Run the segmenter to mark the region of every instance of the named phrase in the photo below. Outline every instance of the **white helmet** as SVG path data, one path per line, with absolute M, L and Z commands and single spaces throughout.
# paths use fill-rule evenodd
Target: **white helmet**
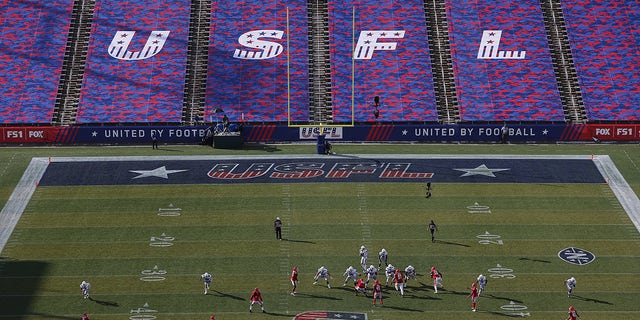
M 376 268 L 372 265 L 370 265 L 369 268 L 371 269 L 372 268 Z

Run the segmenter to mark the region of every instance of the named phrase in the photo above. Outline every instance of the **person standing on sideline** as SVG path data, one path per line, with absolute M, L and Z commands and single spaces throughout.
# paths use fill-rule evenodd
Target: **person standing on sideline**
M 90 294 L 89 293 L 91 287 L 90 283 L 86 282 L 87 281 L 82 281 L 80 285 L 80 289 L 83 295 L 84 300 L 85 299 L 89 298 Z
M 472 306 L 472 311 L 475 312 L 476 312 L 476 307 L 477 301 L 479 294 L 477 286 L 475 282 L 473 282 L 471 288 L 470 287 L 471 293 L 466 297 L 470 297 L 471 298 Z
M 570 279 L 565 280 L 565 282 L 567 290 L 567 295 L 570 299 L 571 298 L 573 289 L 575 289 L 576 285 L 576 280 L 574 277 L 568 278 Z
M 158 149 L 158 136 L 157 134 L 153 129 L 151 133 L 152 145 L 152 149 Z
M 506 123 L 504 123 L 502 128 L 501 129 L 501 142 L 502 144 L 506 144 L 508 141 L 508 136 L 509 134 L 508 129 Z
M 250 296 L 250 303 L 249 312 L 252 312 L 252 308 L 254 304 L 259 304 L 263 313 L 265 312 L 265 310 L 263 304 L 263 298 L 259 288 L 256 287 L 252 292 Z
M 433 220 L 432 219 L 428 225 L 428 230 L 430 231 L 431 235 L 431 241 L 434 242 L 435 242 L 435 232 L 437 231 L 437 227 Z
M 282 235 L 281 231 L 282 227 L 282 222 L 278 216 L 274 222 L 274 227 L 277 241 L 278 240 L 282 240 Z
M 580 317 L 579 315 L 573 306 L 570 306 L 568 314 L 568 316 L 567 320 L 577 320 L 578 317 Z
M 212 281 L 212 275 L 207 272 L 205 272 L 205 273 L 201 275 L 201 280 L 203 280 L 204 284 L 204 293 L 205 295 L 209 293 L 208 292 L 210 288 L 210 284 Z
M 427 182 L 426 185 L 426 189 L 425 187 L 426 191 L 425 196 L 426 198 L 430 198 L 431 196 L 431 182 Z
M 290 280 L 292 285 L 292 289 L 290 294 L 295 297 L 296 291 L 298 280 L 298 270 L 297 266 L 294 266 L 291 273 Z

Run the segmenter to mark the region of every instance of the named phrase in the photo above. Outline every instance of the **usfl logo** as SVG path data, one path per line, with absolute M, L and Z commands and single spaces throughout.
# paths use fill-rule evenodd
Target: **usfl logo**
M 577 265 L 585 265 L 593 262 L 596 258 L 594 254 L 586 250 L 575 247 L 568 247 L 558 252 L 558 257 L 563 260 L 569 263 Z
M 313 311 L 309 312 L 305 312 L 297 315 L 292 320 L 333 320 L 337 319 L 344 320 L 367 320 L 367 315 L 363 313 L 344 312 L 326 311 Z

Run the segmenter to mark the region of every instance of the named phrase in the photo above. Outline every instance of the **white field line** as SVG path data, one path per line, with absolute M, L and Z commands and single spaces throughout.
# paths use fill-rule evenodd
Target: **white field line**
M 33 158 L 23 174 L 23 175 L 10 196 L 4 207 L 0 212 L 0 253 L 2 252 L 8 241 L 23 212 L 30 200 L 36 188 L 48 165 L 48 160 L 41 158 Z
M 640 201 L 638 197 L 619 171 L 611 159 L 608 155 L 598 155 L 593 158 L 594 163 L 607 182 L 612 191 L 639 232 L 640 232 Z

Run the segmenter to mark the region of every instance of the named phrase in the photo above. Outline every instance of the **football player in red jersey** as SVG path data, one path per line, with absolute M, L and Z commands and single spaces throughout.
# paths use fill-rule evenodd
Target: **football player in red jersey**
M 405 278 L 403 273 L 400 269 L 396 269 L 394 275 L 395 290 L 400 291 L 402 297 L 404 296 L 404 292 Z
M 298 271 L 297 266 L 294 266 L 291 274 L 290 279 L 292 286 L 291 295 L 294 296 L 295 296 L 298 280 Z
M 471 287 L 470 290 L 471 290 L 470 294 L 466 297 L 470 297 L 471 298 L 472 306 L 472 311 L 475 312 L 476 312 L 476 307 L 477 301 L 479 294 L 477 286 L 475 282 L 473 282 Z
M 265 310 L 263 304 L 263 298 L 259 288 L 256 287 L 251 293 L 250 298 L 250 306 L 249 311 L 252 312 L 252 308 L 254 304 L 259 304 L 264 314 Z
M 579 315 L 573 306 L 570 306 L 568 314 L 568 316 L 567 320 L 577 320 L 578 317 L 580 317 Z
M 442 284 L 442 273 L 433 266 L 432 265 L 431 271 L 430 273 L 433 279 L 434 290 L 434 294 L 438 292 L 438 287 L 444 288 Z
M 376 279 L 373 288 L 373 304 L 376 305 L 376 300 L 379 299 L 381 304 L 383 304 L 382 291 L 381 286 L 379 282 L 380 281 Z

